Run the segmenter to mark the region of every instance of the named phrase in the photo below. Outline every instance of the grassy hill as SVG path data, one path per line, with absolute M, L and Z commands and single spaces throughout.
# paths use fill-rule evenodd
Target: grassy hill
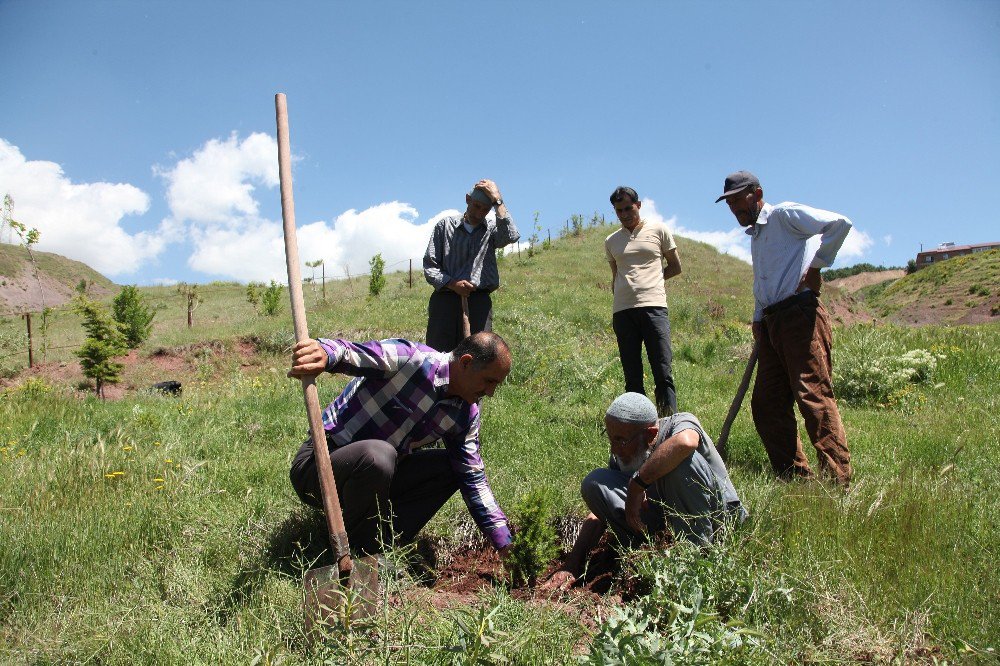
M 890 283 L 874 285 L 862 291 L 867 303 L 880 315 L 901 323 L 914 324 L 937 323 L 964 324 L 969 323 L 1000 322 L 1000 250 L 961 256 L 939 262 Z
M 28 252 L 24 247 L 18 245 L 0 244 L 0 310 L 18 310 L 36 312 L 42 310 L 42 302 L 47 307 L 55 307 L 63 304 L 71 298 L 75 288 L 83 279 L 92 284 L 92 292 L 98 294 L 110 293 L 115 287 L 114 283 L 85 264 L 54 253 L 31 251 L 39 271 L 36 279 Z
M 241 285 L 211 284 L 189 330 L 178 294 L 165 288 L 143 290 L 157 310 L 153 339 L 130 360 L 124 384 L 137 389 L 166 377 L 184 381 L 180 399 L 129 390 L 121 400 L 100 402 L 75 389 L 71 349 L 52 349 L 47 366 L 34 373 L 16 372 L 0 397 L 0 604 L 0 663 L 196 663 L 574 663 L 576 655 L 589 654 L 593 663 L 776 663 L 991 663 L 1000 631 L 1000 601 L 995 582 L 1000 539 L 993 525 L 1000 509 L 1000 396 L 1000 327 L 853 326 L 835 331 L 836 382 L 857 474 L 848 494 L 817 484 L 775 482 L 745 406 L 730 436 L 730 473 L 753 518 L 703 557 L 684 549 L 629 555 L 615 583 L 626 598 L 578 593 L 549 600 L 531 591 L 486 584 L 474 595 L 438 591 L 404 577 L 385 581 L 391 602 L 369 623 L 342 630 L 321 647 L 310 647 L 302 631 L 300 575 L 310 567 L 328 563 L 324 524 L 298 502 L 288 482 L 288 465 L 306 430 L 299 384 L 284 377 L 291 317 L 261 318 L 247 303 Z M 604 227 L 586 230 L 536 254 L 504 257 L 494 326 L 511 344 L 516 362 L 507 383 L 484 404 L 483 457 L 497 499 L 514 518 L 531 492 L 546 493 L 554 522 L 571 526 L 585 512 L 577 492 L 582 476 L 608 459 L 600 418 L 623 384 L 610 319 L 610 273 L 603 258 Z M 685 273 L 668 282 L 679 406 L 698 415 L 710 434 L 717 435 L 750 349 L 750 267 L 703 244 L 677 239 Z M 429 289 L 418 275 L 411 290 L 404 274 L 391 274 L 382 296 L 369 300 L 365 278 L 329 285 L 326 304 L 312 288 L 306 290 L 311 334 L 367 339 L 396 335 L 422 339 Z M 460 499 L 454 497 L 427 529 L 443 563 L 460 545 L 480 543 Z M 49 334 L 71 347 L 80 323 L 69 313 L 58 313 Z M 324 403 L 344 385 L 344 378 L 326 376 L 318 382 Z M 630 599 L 624 583 L 637 580 L 647 595 Z M 0 321 L 0 336 L 18 329 L 18 321 Z

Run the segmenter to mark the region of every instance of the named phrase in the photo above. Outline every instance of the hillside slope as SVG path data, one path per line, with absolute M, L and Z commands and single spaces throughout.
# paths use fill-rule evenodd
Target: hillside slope
M 1000 249 L 958 257 L 935 264 L 888 284 L 874 285 L 861 291 L 870 307 L 881 316 L 902 324 L 917 325 L 934 323 L 951 324 L 974 324 L 1000 321 Z
M 72 297 L 76 286 L 82 279 L 92 284 L 91 293 L 100 296 L 111 292 L 115 286 L 113 282 L 85 264 L 53 253 L 32 251 L 39 273 L 36 280 L 27 249 L 16 245 L 0 244 L 0 311 L 39 311 L 44 307 L 56 307 L 65 303 Z

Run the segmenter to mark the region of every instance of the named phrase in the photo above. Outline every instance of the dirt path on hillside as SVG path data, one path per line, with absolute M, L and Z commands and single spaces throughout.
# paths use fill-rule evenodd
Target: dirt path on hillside
M 876 271 L 861 273 L 847 277 L 829 281 L 828 285 L 834 287 L 851 294 L 865 287 L 882 282 L 899 279 L 905 275 L 905 270 L 899 269 L 898 270 Z

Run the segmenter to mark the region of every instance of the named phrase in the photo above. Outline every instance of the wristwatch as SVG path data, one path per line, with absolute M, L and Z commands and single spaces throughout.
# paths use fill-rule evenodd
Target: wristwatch
M 630 480 L 635 482 L 638 486 L 644 490 L 648 488 L 651 484 L 643 481 L 639 474 L 638 469 L 632 476 Z
M 494 203 L 494 207 L 498 208 L 499 207 L 504 203 L 502 198 L 498 198 Z

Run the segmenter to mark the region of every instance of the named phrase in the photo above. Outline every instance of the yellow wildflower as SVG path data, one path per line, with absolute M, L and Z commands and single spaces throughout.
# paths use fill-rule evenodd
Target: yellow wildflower
M 164 479 L 159 477 L 155 478 L 154 477 L 153 481 L 159 483 L 164 483 Z

